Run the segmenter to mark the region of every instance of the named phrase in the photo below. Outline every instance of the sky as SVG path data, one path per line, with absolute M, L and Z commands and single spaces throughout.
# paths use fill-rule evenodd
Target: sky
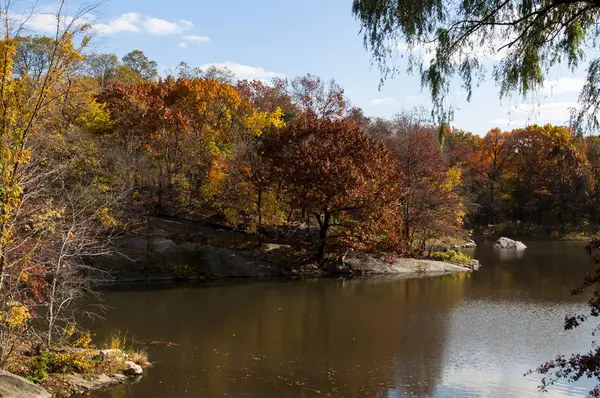
M 361 108 L 367 116 L 392 117 L 395 113 L 421 105 L 430 110 L 431 104 L 427 92 L 421 89 L 419 75 L 401 73 L 385 81 L 383 87 L 379 87 L 381 75 L 377 67 L 372 65 L 370 53 L 363 46 L 359 23 L 351 13 L 352 0 L 248 0 L 218 1 L 196 0 L 105 0 L 87 16 L 96 33 L 91 44 L 95 52 L 114 53 L 120 57 L 137 48 L 157 62 L 163 75 L 182 61 L 193 67 L 226 66 L 240 78 L 269 80 L 274 77 L 293 77 L 310 73 L 328 80 L 333 78 L 343 87 L 352 104 Z M 458 84 L 452 91 L 450 100 L 456 108 L 453 126 L 482 135 L 494 127 L 510 130 L 532 123 L 565 124 L 569 118 L 569 108 L 574 106 L 585 77 L 584 68 L 572 73 L 565 66 L 551 69 L 543 89 L 529 98 L 498 99 L 498 88 L 490 78 L 474 90 L 473 98 L 468 103 Z M 51 0 L 44 2 L 29 20 L 26 27 L 33 34 L 50 33 L 53 20 L 49 12 L 56 10 L 57 4 Z M 74 15 L 81 7 L 80 0 L 66 0 L 66 15 Z M 399 43 L 401 57 L 395 62 L 402 67 L 406 63 L 406 52 Z M 496 60 L 486 59 L 490 70 Z M 19 0 L 20 7 L 28 4 L 27 0 Z

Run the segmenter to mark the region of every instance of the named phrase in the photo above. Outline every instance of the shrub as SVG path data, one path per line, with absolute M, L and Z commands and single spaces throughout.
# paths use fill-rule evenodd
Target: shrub
M 84 351 L 72 352 L 58 352 L 47 350 L 43 350 L 33 357 L 28 364 L 28 374 L 27 379 L 35 383 L 40 384 L 47 380 L 49 373 L 85 373 L 91 371 L 95 364 L 93 360 L 89 358 L 88 353 Z

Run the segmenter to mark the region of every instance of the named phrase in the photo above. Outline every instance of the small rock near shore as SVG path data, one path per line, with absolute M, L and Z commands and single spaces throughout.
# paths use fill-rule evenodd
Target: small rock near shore
M 476 242 L 472 240 L 468 240 L 468 241 L 464 243 L 464 244 L 459 247 L 461 248 L 466 249 L 470 249 L 478 247 L 477 246 Z
M 125 360 L 123 373 L 126 375 L 131 376 L 135 376 L 140 375 L 144 372 L 141 366 L 131 361 L 126 361 Z
M 521 250 L 523 250 L 527 248 L 527 246 L 521 242 L 520 241 L 516 241 L 505 237 L 502 237 L 498 239 L 494 245 L 494 248 L 499 249 Z

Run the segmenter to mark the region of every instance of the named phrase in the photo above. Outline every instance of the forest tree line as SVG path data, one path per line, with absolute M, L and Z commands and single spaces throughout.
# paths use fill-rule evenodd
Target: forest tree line
M 598 138 L 576 136 L 570 129 L 560 126 L 532 126 L 507 132 L 494 128 L 483 136 L 430 123 L 423 110 L 404 111 L 390 120 L 366 117 L 361 109 L 351 105 L 342 88 L 334 80 L 326 82 L 314 75 L 268 81 L 237 80 L 227 69 L 199 70 L 184 63 L 160 78 L 156 64 L 137 49 L 119 59 L 115 54 L 87 54 L 66 71 L 68 78 L 61 94 L 60 120 L 51 128 L 62 138 L 77 136 L 77 144 L 87 149 L 86 165 L 89 182 L 111 191 L 117 186 L 128 192 L 120 217 L 123 224 L 133 225 L 140 214 L 216 218 L 236 228 L 261 235 L 271 229 L 318 226 L 319 258 L 324 258 L 325 246 L 394 249 L 418 248 L 432 239 L 463 234 L 464 228 L 484 231 L 493 226 L 518 228 L 520 232 L 542 225 L 548 234 L 559 234 L 598 222 Z M 21 38 L 15 56 L 15 75 L 39 77 L 49 57 L 52 39 L 41 37 Z
M 254 232 L 271 227 L 296 226 L 303 223 L 319 225 L 323 238 L 334 225 L 345 241 L 372 242 L 374 236 L 386 236 L 385 242 L 375 239 L 378 245 L 420 244 L 432 238 L 460 234 L 463 227 L 483 231 L 489 226 L 513 226 L 521 232 L 540 226 L 549 234 L 561 234 L 598 222 L 598 137 L 578 136 L 565 126 L 532 126 L 507 132 L 495 128 L 481 135 L 432 124 L 423 110 L 403 111 L 391 119 L 370 118 L 351 105 L 342 88 L 334 80 L 327 82 L 313 75 L 266 81 L 236 80 L 232 72 L 211 68 L 205 72 L 182 63 L 166 77 L 159 79 L 155 63 L 136 50 L 119 60 L 114 54 L 89 55 L 80 78 L 96 86 L 94 100 L 103 109 L 102 122 L 92 128 L 98 140 L 116 157 L 117 146 L 126 160 L 124 168 L 119 167 L 155 214 L 201 215 L 218 213 L 232 226 Z

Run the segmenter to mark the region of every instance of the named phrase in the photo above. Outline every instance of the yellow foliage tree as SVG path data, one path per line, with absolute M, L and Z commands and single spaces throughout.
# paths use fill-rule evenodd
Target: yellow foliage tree
M 0 281 L 0 312 L 2 319 L 0 326 L 0 366 L 5 363 L 15 345 L 24 337 L 25 325 L 32 315 L 28 307 L 34 298 L 39 301 L 43 299 L 46 271 L 35 260 L 41 249 L 44 237 L 55 232 L 53 222 L 61 216 L 62 209 L 52 207 L 51 202 L 33 204 L 25 198 L 31 198 L 43 175 L 35 173 L 30 162 L 34 154 L 34 142 L 41 131 L 56 127 L 52 124 L 54 111 L 64 103 L 66 96 L 62 90 L 69 85 L 65 75 L 81 59 L 80 48 L 88 45 L 89 37 L 84 35 L 88 27 L 80 22 L 85 9 L 69 20 L 62 14 L 64 4 L 61 4 L 56 15 L 56 32 L 53 37 L 24 39 L 18 36 L 23 29 L 12 20 L 14 13 L 9 8 L 10 2 L 0 6 L 0 15 L 4 20 L 0 29 Z M 20 46 L 28 45 L 36 51 L 42 51 L 46 61 L 38 65 L 35 73 L 19 63 L 19 69 L 15 71 L 15 62 Z

